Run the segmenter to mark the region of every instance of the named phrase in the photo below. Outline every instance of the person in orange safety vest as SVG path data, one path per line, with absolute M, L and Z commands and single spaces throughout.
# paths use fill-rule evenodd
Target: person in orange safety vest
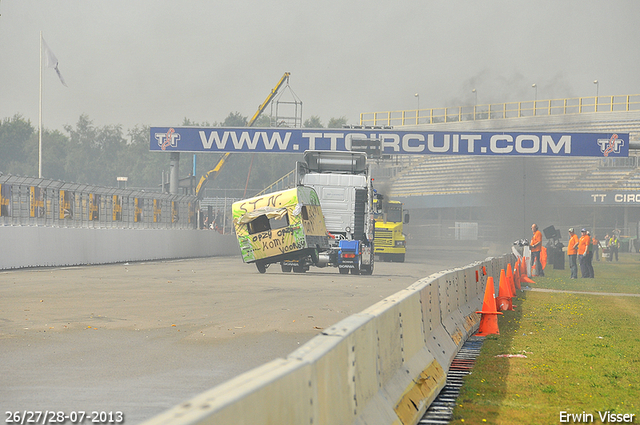
M 579 240 L 578 253 L 578 257 L 580 265 L 581 272 L 582 278 L 588 278 L 592 277 L 590 274 L 588 264 L 588 258 L 589 250 L 591 243 L 590 237 L 587 233 L 586 229 L 582 228 L 581 231 L 581 236 Z
M 575 233 L 573 228 L 569 228 L 569 233 L 570 237 L 569 242 L 567 248 L 567 254 L 569 258 L 570 269 L 571 273 L 570 278 L 573 279 L 577 279 L 578 275 L 577 274 L 578 267 L 577 266 L 577 257 L 579 241 L 578 237 Z
M 531 257 L 531 267 L 535 269 L 538 276 L 544 277 L 544 271 L 540 259 L 540 255 L 542 247 L 542 234 L 538 228 L 537 224 L 532 224 L 532 228 L 533 236 L 530 243 Z

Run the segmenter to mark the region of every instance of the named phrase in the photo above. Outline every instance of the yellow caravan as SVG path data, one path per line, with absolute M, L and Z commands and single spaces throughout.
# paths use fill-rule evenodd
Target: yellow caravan
M 329 248 L 329 240 L 318 196 L 313 188 L 302 186 L 235 202 L 232 207 L 234 225 L 244 263 L 255 263 L 259 273 L 265 273 L 267 267 L 273 263 L 281 263 L 282 271 L 305 272 L 311 264 L 317 264 L 320 252 Z

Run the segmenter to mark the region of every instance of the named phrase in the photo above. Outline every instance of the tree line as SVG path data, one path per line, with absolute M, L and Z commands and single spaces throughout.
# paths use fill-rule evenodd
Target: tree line
M 44 178 L 110 187 L 117 186 L 116 177 L 128 177 L 127 187 L 160 191 L 163 173 L 168 181 L 169 155 L 149 150 L 149 126 L 136 126 L 125 131 L 121 125 L 96 126 L 87 115 L 81 115 L 75 126 L 65 125 L 63 131 L 43 129 L 42 140 L 42 172 Z M 296 161 L 302 160 L 302 154 L 235 154 L 230 157 L 216 180 L 207 184 L 209 195 L 239 197 L 252 196 L 293 169 Z M 0 173 L 34 177 L 38 175 L 38 128 L 18 114 L 0 121 Z M 215 167 L 221 155 L 213 153 L 202 153 L 194 154 L 182 153 L 180 160 L 180 179 L 193 174 L 193 156 L 196 162 L 195 185 L 203 174 Z M 247 125 L 249 119 L 237 112 L 232 112 L 220 123 L 198 123 L 185 118 L 181 126 L 222 127 L 242 127 Z M 308 128 L 324 128 L 318 116 L 311 116 L 302 124 Z M 330 119 L 327 128 L 340 128 L 348 121 L 345 117 Z M 270 127 L 270 116 L 261 116 L 253 126 L 259 127 Z

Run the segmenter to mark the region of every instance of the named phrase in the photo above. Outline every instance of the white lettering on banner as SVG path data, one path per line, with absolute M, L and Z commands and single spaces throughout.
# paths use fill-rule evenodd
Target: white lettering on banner
M 255 150 L 260 134 L 255 132 L 252 140 L 247 132 L 243 131 L 240 135 L 240 137 L 238 140 L 237 132 L 232 132 L 231 135 L 234 147 L 237 149 L 242 149 L 243 145 L 245 142 L 250 150 Z
M 309 138 L 308 149 L 311 150 L 315 150 L 316 148 L 315 144 L 315 140 L 322 137 L 322 133 L 302 133 L 302 137 L 305 138 Z
M 475 151 L 475 141 L 478 141 L 482 139 L 481 135 L 461 135 L 460 138 L 467 141 L 467 145 L 468 149 L 467 150 L 468 153 L 474 153 Z
M 496 153 L 509 153 L 513 150 L 513 146 L 508 144 L 513 142 L 512 136 L 508 135 L 493 135 L 490 140 L 490 146 L 491 152 Z M 498 147 L 498 141 L 506 141 L 507 145 L 503 147 Z
M 383 153 L 387 148 L 392 148 L 394 152 L 400 152 L 400 136 L 397 134 L 388 134 L 379 134 L 382 141 L 382 149 Z M 390 139 L 390 143 L 386 141 Z
M 268 138 L 268 134 L 265 132 L 261 132 L 264 144 L 266 149 L 272 150 L 275 144 L 277 143 L 280 150 L 286 150 L 290 140 L 291 136 L 291 132 L 286 132 L 284 140 L 283 141 L 279 132 L 274 132 L 272 135 L 270 141 Z
M 542 146 L 541 153 L 547 153 L 548 149 L 546 148 L 550 147 L 553 153 L 559 153 L 562 146 L 564 146 L 564 153 L 571 154 L 571 136 L 567 135 L 561 136 L 557 143 L 554 142 L 552 137 L 548 135 L 542 135 Z
M 520 135 L 516 137 L 516 152 L 525 154 L 529 154 L 538 153 L 540 146 L 540 141 L 538 137 L 534 135 Z M 530 147 L 525 147 L 523 142 L 530 141 L 532 146 Z
M 605 194 L 592 194 L 593 202 L 597 202 L 597 198 L 599 197 L 600 198 L 600 202 L 603 203 L 607 195 Z
M 333 151 L 337 150 L 337 140 L 341 138 L 344 138 L 344 133 L 324 133 L 324 137 L 330 139 L 330 150 Z
M 443 141 L 442 146 L 435 146 L 434 138 L 434 134 L 429 134 L 427 137 L 427 142 L 429 151 L 432 152 L 448 152 L 450 147 L 450 136 L 449 134 L 445 134 L 443 138 Z
M 614 201 L 617 203 L 640 203 L 640 194 L 615 194 L 614 197 Z
M 209 138 L 205 137 L 205 131 L 199 131 L 199 135 L 204 149 L 211 149 L 214 141 L 215 141 L 217 149 L 225 149 L 227 141 L 229 132 L 225 131 L 223 134 L 222 140 L 220 140 L 219 136 L 217 131 L 212 131 L 209 136 Z
M 402 149 L 406 152 L 413 152 L 411 153 L 423 152 L 425 148 L 424 143 L 420 143 L 416 146 L 410 145 L 410 141 L 415 140 L 420 142 L 424 142 L 424 136 L 420 134 L 405 134 L 402 139 Z
M 198 131 L 203 148 L 207 150 L 211 149 L 214 143 L 218 150 L 222 150 L 226 148 L 227 142 L 230 134 L 235 149 L 241 150 L 245 143 L 250 150 L 255 150 L 261 137 L 266 150 L 272 150 L 276 143 L 281 150 L 286 150 L 291 137 L 291 132 L 286 132 L 283 140 L 280 132 L 274 132 L 269 140 L 268 132 L 255 132 L 251 139 L 249 132 L 241 132 L 239 139 L 237 132 L 224 131 L 221 139 L 218 131 L 212 131 L 207 139 L 205 131 Z
M 498 134 L 479 133 L 475 134 L 446 133 L 438 132 L 430 133 L 418 131 L 404 132 L 385 131 L 368 133 L 364 130 L 351 132 L 347 131 L 333 131 L 275 130 L 253 129 L 249 130 L 235 129 L 220 129 L 214 130 L 204 129 L 196 131 L 200 139 L 185 141 L 181 147 L 193 143 L 199 146 L 193 146 L 197 150 L 244 151 L 290 151 L 299 149 L 312 150 L 351 151 L 354 140 L 376 139 L 381 141 L 382 154 L 478 154 L 511 155 L 517 154 L 528 155 L 569 155 L 573 153 L 573 135 L 504 133 Z M 177 148 L 180 129 L 176 130 L 169 145 L 167 133 L 152 132 L 152 150 L 155 146 Z M 580 150 L 584 150 L 582 139 L 577 139 L 580 143 Z
M 567 135 L 561 136 L 557 143 L 553 139 L 550 135 L 542 135 L 542 145 L 539 137 L 535 135 L 517 135 L 515 142 L 515 152 L 523 154 L 535 154 L 540 152 L 547 153 L 550 147 L 553 153 L 559 153 L 563 147 L 565 153 L 571 153 L 571 136 Z M 512 135 L 493 135 L 490 140 L 490 146 L 491 152 L 504 154 L 512 152 L 514 148 Z M 469 147 L 471 150 L 471 142 Z M 499 142 L 506 142 L 504 144 Z

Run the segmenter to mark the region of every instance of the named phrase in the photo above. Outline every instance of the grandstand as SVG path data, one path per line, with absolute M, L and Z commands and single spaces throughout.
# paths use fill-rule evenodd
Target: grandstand
M 495 157 L 457 156 L 426 156 L 411 167 L 397 172 L 390 182 L 391 189 L 389 195 L 395 197 L 404 197 L 455 194 L 467 194 L 483 192 L 499 178 L 500 171 L 505 167 L 505 160 L 516 166 L 521 163 L 522 159 Z M 600 158 L 526 158 L 527 163 L 535 163 L 536 172 L 543 174 L 546 187 L 550 191 L 609 190 L 640 191 L 640 170 L 637 166 L 637 156 L 632 156 L 626 167 L 617 166 Z
M 629 158 L 449 156 L 437 155 L 419 157 L 408 163 L 397 160 L 379 164 L 375 179 L 390 198 L 400 200 L 422 224 L 407 226 L 407 231 L 413 233 L 413 244 L 457 239 L 455 230 L 459 224 L 471 222 L 478 225 L 477 241 L 486 244 L 498 240 L 502 242 L 530 236 L 530 224 L 535 221 L 545 228 L 547 223 L 560 227 L 587 227 L 602 237 L 613 229 L 619 229 L 622 234 L 636 239 L 640 231 L 640 201 L 638 196 L 620 196 L 626 194 L 640 194 L 640 152 L 631 150 Z M 523 102 L 518 104 L 480 105 L 476 107 L 444 108 L 415 111 L 379 112 L 361 115 L 361 125 L 389 125 L 406 130 L 466 132 L 475 131 L 605 132 L 629 133 L 635 145 L 640 139 L 640 95 L 626 96 L 540 101 L 536 104 Z M 555 105 L 581 105 L 564 109 Z

